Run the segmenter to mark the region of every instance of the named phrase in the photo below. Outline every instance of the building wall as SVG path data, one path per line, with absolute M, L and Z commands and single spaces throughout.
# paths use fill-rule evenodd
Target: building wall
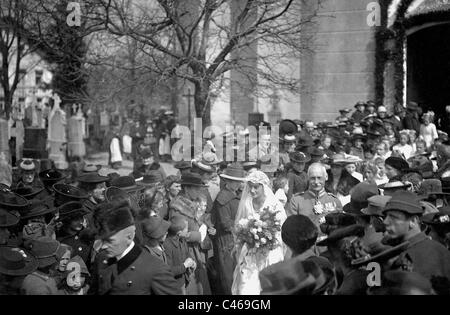
M 317 23 L 306 28 L 304 37 L 310 39 L 311 52 L 305 52 L 301 60 L 300 71 L 303 84 L 301 93 L 300 108 L 300 118 L 306 120 L 321 121 L 325 120 L 332 121 L 337 117 L 339 108 L 352 108 L 355 103 L 360 100 L 366 101 L 374 98 L 375 36 L 375 27 L 370 27 L 367 23 L 367 18 L 370 13 L 367 9 L 367 5 L 374 1 L 364 0 L 322 0 L 322 5 L 319 9 Z M 303 18 L 307 17 L 312 10 L 317 7 L 317 0 L 305 1 L 303 13 Z

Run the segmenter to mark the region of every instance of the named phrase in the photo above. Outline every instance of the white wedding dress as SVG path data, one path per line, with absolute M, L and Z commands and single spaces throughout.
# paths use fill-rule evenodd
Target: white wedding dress
M 278 232 L 276 236 L 278 240 L 279 246 L 266 255 L 258 254 L 249 251 L 246 244 L 237 248 L 237 264 L 233 276 L 232 295 L 259 295 L 261 291 L 261 287 L 259 279 L 259 272 L 270 265 L 283 261 L 285 256 L 286 248 L 281 239 L 281 232 Z M 253 206 L 252 199 L 248 193 L 246 187 L 243 192 L 235 222 L 239 222 L 242 218 L 247 218 L 257 213 Z M 281 225 L 286 220 L 286 213 L 284 208 L 280 202 L 274 195 L 268 186 L 264 185 L 266 199 L 262 208 L 269 207 L 275 207 L 280 213 Z

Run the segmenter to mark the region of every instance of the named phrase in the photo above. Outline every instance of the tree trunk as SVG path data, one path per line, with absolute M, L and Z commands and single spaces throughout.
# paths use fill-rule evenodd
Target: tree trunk
M 208 98 L 210 87 L 210 83 L 208 82 L 195 83 L 195 89 L 194 98 L 196 113 L 196 117 L 202 118 L 203 129 L 211 125 L 211 102 L 209 96 Z

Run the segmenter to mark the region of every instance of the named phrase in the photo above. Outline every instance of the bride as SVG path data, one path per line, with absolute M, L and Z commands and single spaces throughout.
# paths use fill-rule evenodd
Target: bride
M 236 245 L 237 263 L 233 276 L 232 295 L 259 295 L 261 291 L 259 279 L 259 272 L 268 266 L 279 262 L 284 259 L 285 250 L 281 238 L 281 231 L 276 234 L 279 246 L 272 250 L 267 255 L 257 254 L 249 251 L 246 244 L 242 245 Z M 247 185 L 244 189 L 235 220 L 235 226 L 242 219 L 247 219 L 251 216 L 258 214 L 266 207 L 273 208 L 279 211 L 279 216 L 282 224 L 286 218 L 286 213 L 281 203 L 275 196 L 270 187 L 270 181 L 266 174 L 260 171 L 253 171 L 246 178 Z

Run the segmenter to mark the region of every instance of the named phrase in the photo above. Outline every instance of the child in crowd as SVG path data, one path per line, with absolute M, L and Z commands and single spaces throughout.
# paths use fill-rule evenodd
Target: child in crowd
M 281 202 L 283 206 L 286 206 L 287 200 L 287 196 L 289 189 L 289 185 L 288 178 L 284 176 L 279 176 L 274 180 L 273 185 L 273 190 L 275 193 L 275 197 Z

